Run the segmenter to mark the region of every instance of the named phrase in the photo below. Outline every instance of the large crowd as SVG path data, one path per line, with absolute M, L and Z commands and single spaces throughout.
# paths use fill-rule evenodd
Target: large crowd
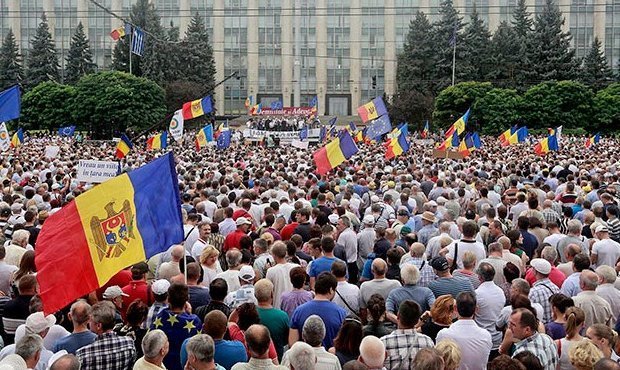
M 106 285 L 47 317 L 38 290 L 35 256 L 38 235 L 47 218 L 94 185 L 77 181 L 77 164 L 80 159 L 113 160 L 114 144 L 45 136 L 27 138 L 23 145 L 3 155 L 0 164 L 0 303 L 3 346 L 0 352 L 0 369 L 171 369 L 231 369 L 360 370 L 365 369 L 498 370 L 619 369 L 620 279 L 619 141 L 609 137 L 587 150 L 582 137 L 562 136 L 560 150 L 538 157 L 527 144 L 502 147 L 496 138 L 483 137 L 483 146 L 466 159 L 433 158 L 433 147 L 428 140 L 411 140 L 410 151 L 392 160 L 385 160 L 383 145 L 359 143 L 359 152 L 325 176 L 316 176 L 311 151 L 288 147 L 252 147 L 236 142 L 223 151 L 210 146 L 198 152 L 191 145 L 194 133 L 187 132 L 184 143 L 169 144 L 175 156 L 186 239 L 163 252 L 117 273 Z M 131 171 L 161 154 L 135 147 L 121 163 L 122 171 Z M 44 158 L 45 147 L 61 146 L 55 158 Z

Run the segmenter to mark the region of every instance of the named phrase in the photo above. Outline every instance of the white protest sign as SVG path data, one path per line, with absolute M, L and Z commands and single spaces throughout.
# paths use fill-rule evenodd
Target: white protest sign
M 307 141 L 302 141 L 298 139 L 293 139 L 291 142 L 291 146 L 292 146 L 299 149 L 307 149 L 309 145 L 309 142 Z
M 54 158 L 57 156 L 60 150 L 60 147 L 58 146 L 46 146 L 45 151 L 45 158 L 53 159 Z
M 112 161 L 84 160 L 80 160 L 77 169 L 77 180 L 83 182 L 96 183 L 100 183 L 117 176 L 119 167 L 118 162 Z

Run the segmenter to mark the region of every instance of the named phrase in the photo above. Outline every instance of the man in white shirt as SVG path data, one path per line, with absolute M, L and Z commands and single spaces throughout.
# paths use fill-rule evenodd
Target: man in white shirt
M 237 227 L 235 222 L 232 217 L 234 212 L 232 208 L 227 206 L 224 210 L 225 219 L 218 224 L 219 228 L 219 233 L 224 237 L 226 237 L 230 233 L 235 231 Z
M 457 296 L 456 303 L 456 310 L 458 314 L 458 320 L 452 324 L 449 328 L 443 329 L 437 334 L 436 340 L 437 344 L 443 340 L 450 339 L 456 342 L 461 350 L 461 368 L 465 368 L 469 370 L 485 370 L 487 362 L 493 346 L 493 342 L 491 334 L 486 330 L 479 327 L 473 319 L 476 309 L 477 302 L 474 294 L 470 292 L 462 292 Z
M 331 267 L 331 271 L 338 281 L 338 285 L 336 289 L 336 293 L 332 302 L 337 304 L 347 311 L 347 314 L 354 314 L 359 316 L 359 305 L 360 289 L 355 285 L 347 282 L 346 277 L 346 265 L 341 261 L 335 261 Z
M 10 297 L 11 293 L 10 288 L 10 282 L 12 278 L 13 274 L 18 268 L 17 266 L 8 264 L 4 261 L 6 255 L 6 251 L 4 246 L 0 245 L 0 290 L 5 296 Z
M 338 221 L 337 228 L 339 235 L 336 243 L 344 247 L 346 254 L 346 259 L 349 276 L 349 281 L 354 284 L 356 284 L 358 280 L 358 274 L 359 270 L 357 264 L 357 236 L 351 227 L 351 220 L 346 216 L 341 216 Z
M 611 306 L 613 317 L 617 318 L 620 317 L 620 290 L 616 289 L 614 285 L 617 279 L 615 269 L 609 266 L 604 265 L 598 267 L 596 270 L 599 280 L 599 285 L 595 291 L 597 295 L 607 301 Z
M 502 333 L 496 329 L 496 320 L 505 304 L 505 297 L 501 288 L 493 282 L 496 272 L 493 266 L 489 263 L 485 262 L 481 262 L 477 272 L 482 282 L 479 287 L 475 290 L 477 303 L 477 310 L 475 320 L 476 324 L 481 328 L 486 329 L 492 337 L 492 344 L 493 358 L 499 355 L 498 349 L 502 341 Z
M 271 248 L 271 253 L 275 265 L 267 269 L 266 278 L 271 281 L 274 286 L 273 297 L 273 306 L 279 308 L 281 304 L 281 300 L 282 294 L 292 291 L 293 287 L 290 277 L 290 271 L 294 268 L 299 266 L 299 265 L 286 261 L 287 249 L 285 244 L 280 241 L 276 241 Z
M 597 267 L 602 265 L 615 266 L 620 258 L 620 243 L 610 239 L 608 228 L 603 225 L 598 225 L 595 231 L 595 236 L 600 240 L 593 244 L 590 258 L 593 265 Z
M 207 239 L 211 231 L 211 226 L 209 222 L 202 221 L 197 225 L 198 233 L 199 231 L 199 236 L 192 246 L 191 251 L 191 255 L 196 261 L 200 261 L 200 256 L 207 245 Z
M 466 251 L 471 251 L 476 257 L 476 261 L 480 261 L 486 257 L 486 253 L 484 245 L 475 239 L 478 228 L 477 224 L 473 221 L 468 220 L 462 224 L 462 232 L 463 236 L 461 239 L 453 241 L 447 248 L 444 248 L 440 254 L 445 256 L 450 266 L 455 262 L 461 270 L 463 267 L 462 259 Z M 456 262 L 455 259 L 455 252 L 456 256 Z

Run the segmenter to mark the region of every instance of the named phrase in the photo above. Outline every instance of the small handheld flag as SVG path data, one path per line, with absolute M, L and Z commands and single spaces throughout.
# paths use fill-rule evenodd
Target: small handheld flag
M 22 128 L 19 128 L 14 134 L 11 140 L 11 147 L 15 148 L 19 146 L 23 143 L 24 139 L 23 131 Z
M 117 159 L 121 159 L 125 157 L 130 151 L 133 147 L 133 145 L 129 138 L 124 134 L 122 134 L 120 139 L 117 145 L 115 155 Z
M 163 131 L 162 133 L 154 135 L 148 139 L 147 140 L 147 150 L 160 149 L 165 149 L 167 146 L 167 131 Z

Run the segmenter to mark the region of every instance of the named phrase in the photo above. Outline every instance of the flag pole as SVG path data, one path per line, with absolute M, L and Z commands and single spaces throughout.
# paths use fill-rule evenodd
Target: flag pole
M 129 46 L 129 73 L 132 74 L 132 53 L 133 35 L 133 27 L 131 30 Z
M 456 85 L 455 84 L 455 70 L 456 52 L 456 38 L 455 36 L 453 48 L 452 68 L 452 86 Z

